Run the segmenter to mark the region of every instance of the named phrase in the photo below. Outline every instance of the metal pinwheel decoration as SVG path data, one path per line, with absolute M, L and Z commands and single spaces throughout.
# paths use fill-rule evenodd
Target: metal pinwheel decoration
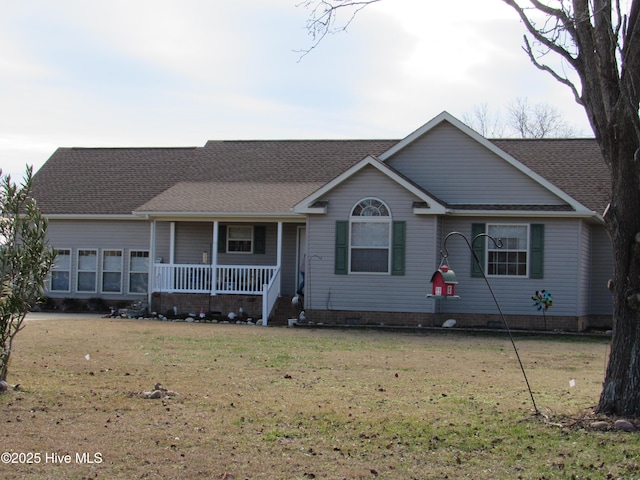
M 546 331 L 546 313 L 547 309 L 553 305 L 553 299 L 550 293 L 545 290 L 540 291 L 536 291 L 534 296 L 531 297 L 533 301 L 533 306 L 535 306 L 538 311 L 542 311 L 544 319 L 544 327 Z

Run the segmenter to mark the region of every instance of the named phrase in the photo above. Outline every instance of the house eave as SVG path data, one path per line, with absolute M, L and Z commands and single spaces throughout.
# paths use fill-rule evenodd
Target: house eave
M 565 218 L 588 219 L 596 221 L 600 223 L 604 222 L 603 217 L 594 211 L 551 211 L 529 210 L 493 210 L 479 209 L 475 210 L 450 208 L 446 215 L 453 216 L 476 217 L 501 217 L 505 218 L 522 217 L 547 218 Z
M 448 210 L 444 208 L 438 207 L 434 208 L 430 207 L 414 207 L 412 211 L 414 215 L 440 215 L 447 214 Z
M 113 221 L 115 220 L 120 221 L 141 221 L 140 217 L 134 214 L 46 214 L 45 212 L 44 217 L 49 220 L 90 220 Z
M 327 206 L 323 206 L 325 207 L 315 207 L 301 208 L 296 210 L 295 212 L 299 214 L 305 214 L 318 215 L 327 214 L 328 209 Z
M 251 220 L 256 221 L 299 221 L 304 220 L 305 216 L 290 211 L 288 212 L 182 212 L 160 211 L 134 211 L 135 216 L 150 219 L 171 221 L 192 220 L 210 220 L 213 218 L 217 219 L 246 221 Z

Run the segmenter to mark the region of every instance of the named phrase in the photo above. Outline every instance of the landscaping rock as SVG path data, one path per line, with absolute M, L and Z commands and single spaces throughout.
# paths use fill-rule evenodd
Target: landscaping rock
M 8 387 L 8 383 L 6 381 L 2 380 L 0 380 L 0 392 L 2 392 L 7 391 Z
M 165 388 L 160 384 L 155 384 L 152 391 L 145 391 L 140 393 L 140 396 L 145 399 L 156 399 L 167 398 L 177 396 L 179 396 L 179 393 L 169 390 Z
M 624 431 L 627 432 L 635 432 L 637 429 L 635 425 L 627 420 L 621 419 L 620 420 L 616 420 L 615 425 L 614 424 L 616 430 Z
M 610 427 L 609 423 L 605 421 L 595 421 L 590 424 L 591 428 L 595 430 L 605 431 L 609 429 Z

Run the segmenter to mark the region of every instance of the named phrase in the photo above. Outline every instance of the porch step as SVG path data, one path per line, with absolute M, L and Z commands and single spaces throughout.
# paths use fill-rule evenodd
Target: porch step
M 277 300 L 270 318 L 269 319 L 269 325 L 278 326 L 287 326 L 289 318 L 297 317 L 299 310 L 293 308 L 292 304 L 293 296 L 280 296 Z

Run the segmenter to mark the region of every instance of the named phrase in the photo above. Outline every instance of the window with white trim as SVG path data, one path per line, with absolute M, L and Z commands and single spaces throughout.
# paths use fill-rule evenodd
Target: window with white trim
M 487 224 L 487 233 L 493 237 L 502 241 L 502 248 L 497 248 L 491 241 L 487 242 L 487 274 L 494 276 L 503 276 L 526 277 L 528 273 L 529 231 L 529 225 L 511 224 Z
M 122 250 L 102 250 L 102 293 L 122 293 L 122 274 L 123 262 L 122 258 L 123 254 Z
M 239 226 L 229 225 L 227 228 L 227 253 L 253 253 L 253 226 Z
M 89 249 L 78 249 L 77 276 L 77 280 L 76 291 L 81 292 L 96 292 L 97 266 L 97 250 Z
M 50 280 L 50 291 L 55 292 L 70 292 L 71 253 L 71 249 L 54 249 L 56 256 L 51 269 Z
M 148 293 L 149 273 L 149 251 L 130 251 L 129 256 L 129 293 L 137 294 Z
M 350 235 L 349 251 L 350 255 L 349 265 L 351 273 L 390 273 L 391 237 L 391 217 L 388 207 L 380 200 L 373 198 L 365 198 L 355 205 L 351 212 L 349 229 Z

